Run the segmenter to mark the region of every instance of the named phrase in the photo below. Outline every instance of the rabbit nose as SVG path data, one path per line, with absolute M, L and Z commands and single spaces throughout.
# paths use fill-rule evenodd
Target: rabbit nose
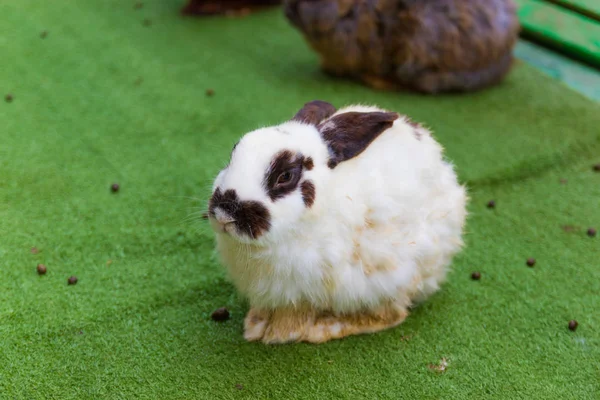
M 215 220 L 218 225 L 220 230 L 224 232 L 226 231 L 226 226 L 235 222 L 235 219 L 233 218 L 229 215 L 223 210 L 219 207 L 215 208 L 214 213 Z

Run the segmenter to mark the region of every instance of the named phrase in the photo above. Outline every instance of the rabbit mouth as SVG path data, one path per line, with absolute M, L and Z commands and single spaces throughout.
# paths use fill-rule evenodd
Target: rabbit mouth
M 235 231 L 235 225 L 234 227 L 235 221 L 231 221 L 224 224 L 222 224 L 220 228 L 222 233 L 229 234 L 231 234 L 232 231 Z
M 224 220 L 215 216 L 211 216 L 210 220 L 212 229 L 217 233 L 220 234 L 233 235 L 236 231 L 235 225 L 236 221 L 231 219 Z
M 270 229 L 271 225 L 271 217 L 269 211 L 262 203 L 255 201 L 243 201 L 239 199 L 235 190 L 229 189 L 223 192 L 217 187 L 209 203 L 209 216 L 213 224 L 213 228 L 217 233 L 226 234 L 243 239 L 248 238 L 252 240 L 256 240 Z

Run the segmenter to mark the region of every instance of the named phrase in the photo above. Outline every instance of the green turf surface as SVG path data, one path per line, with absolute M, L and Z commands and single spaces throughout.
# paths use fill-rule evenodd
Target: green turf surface
M 588 225 L 600 228 L 600 173 L 593 173 L 591 165 L 600 162 L 600 106 L 520 63 L 503 86 L 473 95 L 432 97 L 374 92 L 350 82 L 330 80 L 318 72 L 316 57 L 276 10 L 242 19 L 180 19 L 178 1 L 152 0 L 136 11 L 133 4 L 115 0 L 44 3 L 25 0 L 0 3 L 0 91 L 14 95 L 13 102 L 0 104 L 0 399 L 141 399 L 434 398 L 553 398 L 592 399 L 600 397 L 600 239 L 585 236 Z M 212 178 L 226 162 L 232 145 L 243 131 L 290 118 L 303 102 L 317 98 L 339 105 L 355 102 L 376 103 L 430 124 L 456 164 L 461 180 L 469 184 L 472 199 L 465 251 L 457 258 L 447 285 L 396 329 L 371 336 L 354 337 L 318 346 L 304 344 L 274 347 L 243 342 L 241 328 L 246 305 L 237 297 L 214 256 L 212 235 L 198 216 Z M 231 308 L 233 319 L 220 324 L 210 321 L 210 313 L 221 305 Z M 441 374 L 428 367 L 446 357 L 448 368 Z M 40 278 L 34 268 L 42 261 L 49 272 Z M 575 333 L 566 328 L 573 317 L 581 324 Z M 538 259 L 534 269 L 524 266 L 528 256 Z M 469 279 L 473 270 L 482 271 L 481 282 Z M 77 286 L 66 285 L 70 274 L 80 278 Z M 121 183 L 119 194 L 109 192 L 111 182 Z M 493 211 L 484 206 L 490 198 L 498 203 Z M 213 97 L 204 96 L 207 87 L 216 90 Z

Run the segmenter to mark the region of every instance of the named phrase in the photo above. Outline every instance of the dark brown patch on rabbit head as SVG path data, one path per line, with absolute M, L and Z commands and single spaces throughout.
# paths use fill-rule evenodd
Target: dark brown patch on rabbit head
M 304 168 L 310 171 L 311 170 L 314 168 L 314 162 L 312 158 L 311 157 L 307 157 L 304 161 Z
M 266 172 L 264 178 L 263 183 L 269 197 L 273 202 L 296 190 L 302 176 L 304 158 L 301 154 L 295 155 L 291 150 L 283 150 L 276 154 L 273 159 L 270 166 Z
M 329 168 L 334 168 L 340 163 L 350 159 L 359 155 L 383 132 L 392 126 L 395 120 L 399 118 L 398 113 L 386 112 L 348 112 L 337 115 L 318 125 L 318 129 L 329 148 L 330 156 L 328 163 Z
M 336 108 L 329 103 L 319 100 L 315 100 L 305 104 L 302 109 L 298 111 L 292 120 L 308 124 L 316 125 L 336 112 Z
M 315 200 L 316 194 L 316 190 L 314 185 L 311 181 L 307 180 L 308 181 L 304 181 L 301 185 L 301 191 L 303 200 L 306 207 L 309 208 L 313 205 Z
M 254 239 L 258 238 L 268 231 L 271 225 L 270 221 L 271 217 L 267 208 L 259 202 L 255 201 L 241 201 L 234 189 L 229 189 L 224 192 L 217 188 L 209 201 L 209 208 L 208 215 L 219 223 L 224 230 L 227 224 L 232 224 L 235 228 L 236 232 Z
M 305 157 L 301 154 L 297 153 L 296 154 L 289 150 L 283 150 L 275 155 L 268 169 L 265 173 L 263 184 L 270 199 L 274 202 L 296 191 L 299 186 L 305 206 L 310 207 L 314 203 L 315 197 L 315 187 L 313 183 L 309 181 L 301 182 L 304 170 L 310 170 L 315 166 L 311 157 Z

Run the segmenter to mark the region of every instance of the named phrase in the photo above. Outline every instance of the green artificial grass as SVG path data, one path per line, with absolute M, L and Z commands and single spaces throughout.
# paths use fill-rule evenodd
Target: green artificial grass
M 319 73 L 316 57 L 276 9 L 241 19 L 182 19 L 178 14 L 180 1 L 152 0 L 136 11 L 132 3 L 114 0 L 57 2 L 20 1 L 0 2 L 0 92 L 13 94 L 13 102 L 0 102 L 0 399 L 362 399 L 478 399 L 487 398 L 592 399 L 600 397 L 600 237 L 586 237 L 587 226 L 600 227 L 600 173 L 592 172 L 592 164 L 600 162 L 600 107 L 520 62 L 502 86 L 476 94 L 433 97 L 372 91 L 352 82 L 331 79 Z M 432 127 L 472 194 L 465 250 L 456 260 L 447 285 L 397 328 L 376 335 L 353 337 L 317 346 L 304 344 L 271 347 L 242 340 L 242 320 L 247 306 L 237 296 L 213 254 L 213 237 L 200 217 L 213 177 L 226 162 L 232 145 L 247 130 L 289 119 L 306 100 L 324 99 L 340 106 L 352 102 L 374 103 L 406 114 Z M 233 318 L 221 324 L 210 320 L 211 312 L 222 305 L 230 308 Z M 429 367 L 446 358 L 448 365 L 443 373 Z M 570 318 L 580 321 L 576 333 L 566 329 Z M 48 274 L 37 276 L 36 264 L 47 264 Z M 524 265 L 529 256 L 538 259 L 534 269 Z M 118 194 L 108 190 L 113 181 L 122 185 Z M 469 279 L 475 269 L 483 274 L 480 282 Z M 66 285 L 71 274 L 80 278 L 76 286 Z M 496 199 L 496 209 L 485 208 L 489 199 Z M 209 87 L 216 95 L 204 95 Z

